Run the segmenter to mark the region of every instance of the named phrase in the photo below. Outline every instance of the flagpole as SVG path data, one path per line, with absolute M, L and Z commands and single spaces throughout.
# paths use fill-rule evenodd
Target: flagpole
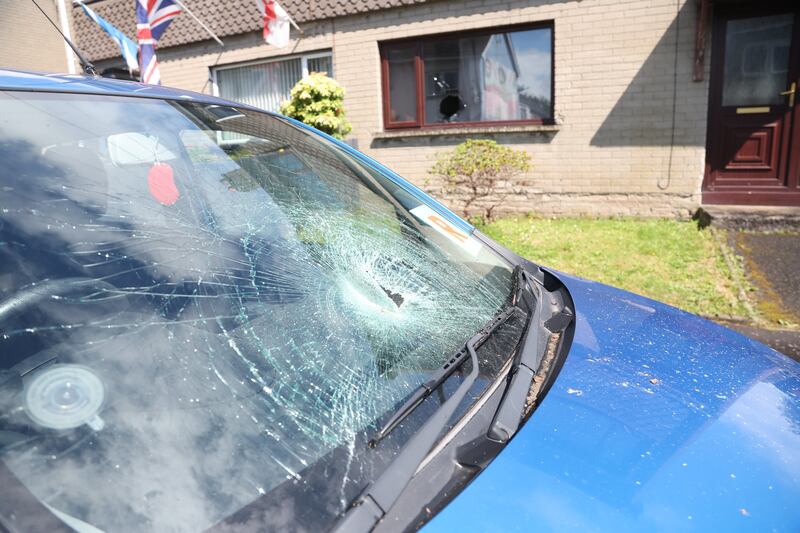
M 287 12 L 287 18 L 288 18 L 290 23 L 299 33 L 303 34 L 303 32 Z
M 188 8 L 181 0 L 174 0 L 176 4 L 180 7 L 204 29 L 219 45 L 224 47 L 224 43 L 213 32 L 196 16 Z
M 304 34 L 304 33 L 289 14 L 286 10 L 287 9 L 283 8 L 284 12 L 286 15 L 290 23 L 300 34 Z

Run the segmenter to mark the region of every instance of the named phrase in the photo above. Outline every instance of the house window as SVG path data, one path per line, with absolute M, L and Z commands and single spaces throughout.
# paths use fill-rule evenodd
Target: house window
M 217 94 L 221 97 L 271 111 L 278 112 L 281 104 L 290 97 L 290 91 L 296 83 L 311 72 L 325 72 L 329 77 L 333 75 L 331 52 L 320 53 L 236 66 L 237 67 L 221 67 L 214 70 Z
M 426 127 L 514 122 L 551 123 L 553 118 L 553 26 L 551 22 L 533 26 L 486 30 L 401 41 L 381 43 L 384 119 L 387 128 Z

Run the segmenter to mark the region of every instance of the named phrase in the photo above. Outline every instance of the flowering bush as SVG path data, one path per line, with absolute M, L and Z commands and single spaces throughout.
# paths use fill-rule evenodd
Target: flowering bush
M 523 192 L 512 186 L 511 179 L 531 169 L 530 155 L 522 150 L 515 150 L 499 144 L 492 140 L 475 140 L 469 139 L 455 147 L 453 151 L 441 155 L 430 171 L 447 181 L 445 189 L 463 197 L 462 213 L 466 217 L 481 217 L 486 223 L 492 220 L 494 210 L 509 194 Z M 480 210 L 472 209 L 478 204 L 482 206 Z
M 344 90 L 336 80 L 330 78 L 323 73 L 311 73 L 296 84 L 291 91 L 291 99 L 283 103 L 280 110 L 282 114 L 298 120 L 331 135 L 340 140 L 353 129 L 346 118 L 343 104 Z

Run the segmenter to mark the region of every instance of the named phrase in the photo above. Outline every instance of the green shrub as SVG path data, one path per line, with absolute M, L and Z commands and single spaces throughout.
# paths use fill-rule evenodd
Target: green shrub
M 508 182 L 531 168 L 530 155 L 522 150 L 515 150 L 498 144 L 492 140 L 474 140 L 470 139 L 456 146 L 453 151 L 440 155 L 430 172 L 446 180 L 446 188 L 449 192 L 463 196 L 462 214 L 468 218 L 480 217 L 487 222 L 493 220 L 493 212 L 509 194 L 521 192 L 510 183 L 505 188 L 501 187 L 504 182 Z
M 340 140 L 353 129 L 345 116 L 345 110 L 343 104 L 344 90 L 336 80 L 330 78 L 322 73 L 311 73 L 296 84 L 291 91 L 291 99 L 283 103 L 280 110 L 282 114 L 298 120 L 330 135 Z

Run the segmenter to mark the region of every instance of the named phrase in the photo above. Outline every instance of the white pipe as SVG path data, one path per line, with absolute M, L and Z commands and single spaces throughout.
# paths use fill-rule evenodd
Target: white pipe
M 57 7 L 61 29 L 64 35 L 70 40 L 72 39 L 69 26 L 69 21 L 66 9 L 65 0 L 56 0 Z M 69 45 L 65 41 L 64 45 L 67 63 L 68 74 L 76 74 L 76 60 L 73 52 Z

